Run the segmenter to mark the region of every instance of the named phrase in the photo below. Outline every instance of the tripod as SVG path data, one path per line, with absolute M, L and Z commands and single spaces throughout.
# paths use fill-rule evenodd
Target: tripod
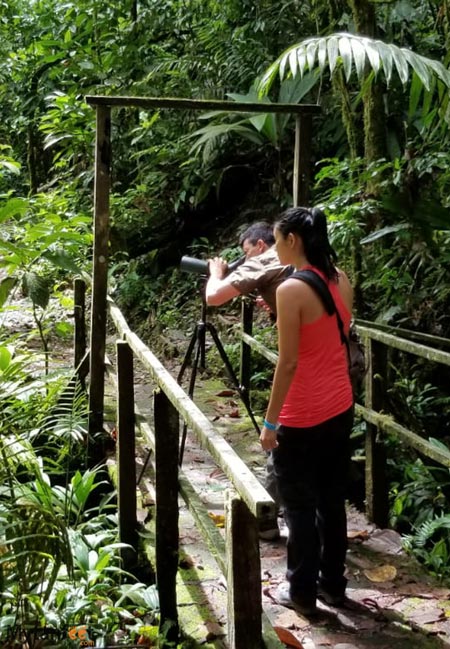
M 192 399 L 193 397 L 198 368 L 205 369 L 205 354 L 206 332 L 210 333 L 213 340 L 230 378 L 244 405 L 252 423 L 259 437 L 260 430 L 253 413 L 251 409 L 249 397 L 247 390 L 241 386 L 218 335 L 217 331 L 213 324 L 207 321 L 207 306 L 204 291 L 202 291 L 202 302 L 201 317 L 196 325 L 177 378 L 177 382 L 181 385 L 182 379 L 191 359 L 192 355 L 195 349 L 188 389 L 188 396 Z M 182 466 L 187 430 L 186 422 L 183 426 L 183 430 L 180 447 L 179 465 Z

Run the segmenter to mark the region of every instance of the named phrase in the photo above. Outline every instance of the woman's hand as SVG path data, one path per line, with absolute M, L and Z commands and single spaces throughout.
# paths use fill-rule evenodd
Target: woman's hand
M 270 430 L 264 426 L 263 427 L 260 436 L 260 440 L 262 448 L 266 451 L 270 451 L 277 447 L 278 447 L 277 434 L 276 430 Z

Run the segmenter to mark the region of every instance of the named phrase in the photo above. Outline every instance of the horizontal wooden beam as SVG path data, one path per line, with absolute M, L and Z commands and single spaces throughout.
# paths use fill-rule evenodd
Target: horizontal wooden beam
M 263 344 L 255 339 L 255 338 L 244 332 L 240 331 L 239 335 L 244 342 L 248 344 L 251 348 L 258 352 L 273 364 L 275 365 L 278 360 L 278 354 L 270 350 Z
M 434 335 L 402 328 L 395 325 L 390 325 L 364 320 L 358 318 L 354 320 L 357 327 L 366 327 L 372 330 L 379 330 L 410 340 L 414 340 L 430 346 L 446 349 L 450 349 L 450 339 Z
M 382 414 L 355 403 L 355 412 L 366 421 L 374 425 L 381 431 L 394 434 L 404 442 L 424 455 L 446 467 L 450 467 L 450 451 L 445 451 L 433 445 L 424 438 L 395 422 L 390 415 Z
M 197 110 L 208 110 L 241 113 L 285 113 L 314 115 L 321 113 L 321 107 L 316 104 L 296 104 L 253 102 L 237 102 L 220 100 L 152 97 L 99 96 L 87 95 L 84 100 L 90 105 L 95 106 L 139 107 L 145 109 L 158 109 Z
M 360 335 L 382 343 L 390 347 L 398 349 L 435 362 L 450 366 L 450 353 L 423 345 L 382 331 L 359 325 L 357 325 L 357 330 Z

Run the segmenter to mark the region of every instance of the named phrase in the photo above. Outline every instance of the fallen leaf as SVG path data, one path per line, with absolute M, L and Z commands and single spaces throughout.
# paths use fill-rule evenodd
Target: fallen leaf
M 280 641 L 287 645 L 289 647 L 293 647 L 296 649 L 304 649 L 302 644 L 290 631 L 282 627 L 276 626 L 275 625 L 274 629 Z
M 217 393 L 216 392 L 216 396 L 221 397 L 229 397 L 234 396 L 235 392 L 233 390 L 225 389 L 223 390 L 222 390 Z
M 221 514 L 215 514 L 211 512 L 208 512 L 208 516 L 213 520 L 216 526 L 216 527 L 223 528 L 225 525 L 225 516 Z
M 366 540 L 368 539 L 370 535 L 368 531 L 366 530 L 349 530 L 347 533 L 347 538 L 350 539 L 357 539 Z
M 230 410 L 229 415 L 230 418 L 239 418 L 240 416 L 239 410 L 238 408 L 234 408 Z
M 217 467 L 209 474 L 209 478 L 223 479 L 227 477 L 226 476 L 223 471 L 223 470 Z
M 364 570 L 364 574 L 370 581 L 379 583 L 382 582 L 392 581 L 397 575 L 397 570 L 394 566 L 387 564 L 372 569 L 368 569 Z

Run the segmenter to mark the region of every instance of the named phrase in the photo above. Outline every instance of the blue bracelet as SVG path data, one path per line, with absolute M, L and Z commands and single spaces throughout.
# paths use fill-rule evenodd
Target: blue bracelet
M 273 431 L 277 429 L 277 425 L 269 422 L 265 419 L 263 421 L 263 426 L 267 428 L 269 430 Z

